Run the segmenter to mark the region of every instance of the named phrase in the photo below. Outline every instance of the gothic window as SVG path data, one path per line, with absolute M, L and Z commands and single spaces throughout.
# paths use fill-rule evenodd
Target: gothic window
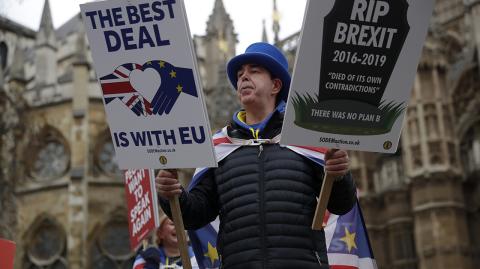
M 473 72 L 478 72 L 478 69 L 470 69 L 462 74 L 456 87 L 452 95 L 453 102 L 454 106 L 453 105 L 454 114 L 455 118 L 461 118 L 461 116 L 467 113 L 467 110 L 471 101 L 476 98 L 477 87 L 476 89 L 475 84 L 476 73 Z
M 472 174 L 476 171 L 480 171 L 480 122 L 477 122 L 476 125 L 470 128 L 463 137 L 461 142 L 460 149 L 463 168 L 464 168 L 468 175 Z
M 432 100 L 435 96 L 435 89 L 433 84 L 432 77 L 431 69 L 423 69 L 425 70 L 419 72 L 420 82 L 420 86 L 421 96 L 423 100 Z
M 453 137 L 453 131 L 452 131 L 454 128 L 452 121 L 451 114 L 450 108 L 449 110 L 449 105 L 445 104 L 441 107 L 443 107 L 443 115 L 445 128 L 446 136 L 450 138 Z
M 34 163 L 33 170 L 35 175 L 43 179 L 56 178 L 62 175 L 66 171 L 68 163 L 65 148 L 63 144 L 57 141 L 50 141 L 38 150 Z
M 438 75 L 438 87 L 440 87 L 440 96 L 443 102 L 450 100 L 449 99 L 449 94 L 448 90 L 446 86 L 448 84 L 447 79 L 447 74 L 446 76 L 447 70 L 446 72 L 445 68 L 438 67 L 436 70 L 436 71 Z M 453 41 L 448 43 L 450 44 L 448 45 L 452 46 Z
M 429 137 L 433 138 L 437 138 L 439 133 L 438 121 L 437 117 L 436 108 L 434 104 L 427 104 L 424 106 L 425 112 L 425 117 L 427 128 L 427 132 Z
M 407 110 L 408 112 L 408 125 L 409 133 L 412 143 L 418 143 L 418 142 L 420 138 L 419 129 L 419 125 L 417 117 L 417 111 L 416 107 L 412 107 Z
M 24 268 L 33 269 L 33 268 L 50 269 L 67 269 L 68 267 L 66 256 L 66 235 L 62 228 L 50 219 L 45 219 L 38 224 L 33 230 L 30 238 L 27 242 L 26 249 L 26 253 L 24 261 L 25 265 Z
M 440 142 L 429 142 L 428 144 L 430 156 L 430 163 L 435 165 L 444 163 L 443 162 L 443 157 L 442 150 Z
M 393 239 L 393 256 L 395 261 L 400 261 L 411 260 L 415 259 L 416 255 L 413 232 L 407 227 L 402 227 L 404 228 L 397 227 L 394 232 Z
M 116 174 L 120 173 L 120 171 L 116 161 L 115 154 L 114 146 L 112 142 L 111 141 L 107 141 L 101 146 L 100 151 L 98 157 L 100 167 L 101 167 L 102 171 L 108 174 Z
M 7 63 L 8 49 L 5 43 L 4 42 L 0 42 L 0 69 L 4 70 L 6 67 Z
M 383 157 L 377 164 L 380 168 L 379 172 L 376 173 L 381 185 L 379 190 L 384 191 L 393 189 L 404 186 L 404 180 L 402 162 L 401 156 L 397 155 L 391 155 L 393 156 Z
M 96 147 L 95 151 L 95 161 L 96 165 L 100 171 L 100 172 L 109 176 L 117 176 L 121 175 L 121 171 L 118 166 L 115 155 L 115 151 L 113 143 L 111 140 L 109 132 L 105 132 L 101 137 Z
M 383 168 L 384 168 L 386 176 L 390 182 L 391 185 L 396 185 L 397 183 L 397 172 L 395 168 L 395 163 L 392 161 L 387 161 L 384 166 Z
M 131 253 L 128 230 L 128 224 L 126 221 L 114 220 L 109 222 L 100 230 L 99 234 L 93 243 L 93 245 L 90 251 L 90 267 L 98 269 L 131 269 L 134 259 L 134 253 Z
M 455 144 L 451 142 L 450 142 L 448 143 L 447 144 L 448 151 L 449 157 L 449 161 L 451 166 L 456 166 L 457 162 L 457 154 Z
M 413 146 L 411 147 L 412 159 L 412 163 L 413 169 L 417 169 L 421 168 L 423 164 L 422 161 L 422 153 L 419 145 L 415 146 Z
M 44 181 L 59 178 L 67 172 L 69 165 L 70 158 L 68 150 L 61 138 L 60 134 L 52 129 L 44 130 L 43 134 L 39 136 L 32 146 L 34 150 L 30 165 L 30 171 L 32 176 L 39 181 Z

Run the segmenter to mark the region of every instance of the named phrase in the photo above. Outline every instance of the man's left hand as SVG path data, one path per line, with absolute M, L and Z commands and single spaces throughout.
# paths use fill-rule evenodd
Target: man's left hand
M 349 170 L 349 158 L 347 153 L 345 150 L 333 149 L 328 149 L 325 155 L 325 172 L 330 175 L 336 178 L 336 179 L 341 178 L 347 174 Z

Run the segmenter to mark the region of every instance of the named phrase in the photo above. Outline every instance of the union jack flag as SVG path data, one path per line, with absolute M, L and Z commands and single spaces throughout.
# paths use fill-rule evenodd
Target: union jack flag
M 137 255 L 134 262 L 133 267 L 133 269 L 144 269 L 146 262 L 140 255 Z
M 102 77 L 100 79 L 101 86 L 105 102 L 105 104 L 108 104 L 117 98 L 121 100 L 128 108 L 138 116 L 142 115 L 147 116 L 152 114 L 151 103 L 137 91 L 133 87 L 130 82 L 130 73 L 136 69 L 142 70 L 142 65 L 131 63 L 127 63 L 119 66 L 110 74 Z

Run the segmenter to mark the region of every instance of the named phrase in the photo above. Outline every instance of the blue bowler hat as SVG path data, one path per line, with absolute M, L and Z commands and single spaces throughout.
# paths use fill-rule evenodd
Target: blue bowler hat
M 228 78 L 236 90 L 237 86 L 237 71 L 245 64 L 259 64 L 268 70 L 275 78 L 279 78 L 282 82 L 282 88 L 279 93 L 280 100 L 287 101 L 288 93 L 290 85 L 291 79 L 288 69 L 288 64 L 287 60 L 281 51 L 273 45 L 261 42 L 251 44 L 244 53 L 236 56 L 229 61 L 227 65 L 227 70 Z

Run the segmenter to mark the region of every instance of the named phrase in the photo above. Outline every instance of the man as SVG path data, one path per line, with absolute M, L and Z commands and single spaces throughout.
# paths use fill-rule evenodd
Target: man
M 175 171 L 161 170 L 156 179 L 157 188 L 163 209 L 170 215 L 168 203 L 164 200 L 180 194 L 181 208 L 186 229 L 197 229 L 205 225 L 219 216 L 220 222 L 217 244 L 223 269 L 285 268 L 328 269 L 324 232 L 311 230 L 311 226 L 323 177 L 323 168 L 304 156 L 278 143 L 283 120 L 284 109 L 290 83 L 287 60 L 277 48 L 266 43 L 254 43 L 247 48 L 244 54 L 239 55 L 230 60 L 227 66 L 228 77 L 237 91 L 237 95 L 243 109 L 234 114 L 232 122 L 224 129 L 227 139 L 240 146 L 219 162 L 218 168 L 210 169 L 204 174 L 201 181 L 187 193 L 181 188 Z M 335 214 L 343 214 L 349 211 L 355 203 L 355 188 L 352 177 L 348 171 L 349 162 L 347 153 L 342 150 L 328 150 L 325 154 L 325 171 L 336 177 L 328 207 L 329 211 Z

